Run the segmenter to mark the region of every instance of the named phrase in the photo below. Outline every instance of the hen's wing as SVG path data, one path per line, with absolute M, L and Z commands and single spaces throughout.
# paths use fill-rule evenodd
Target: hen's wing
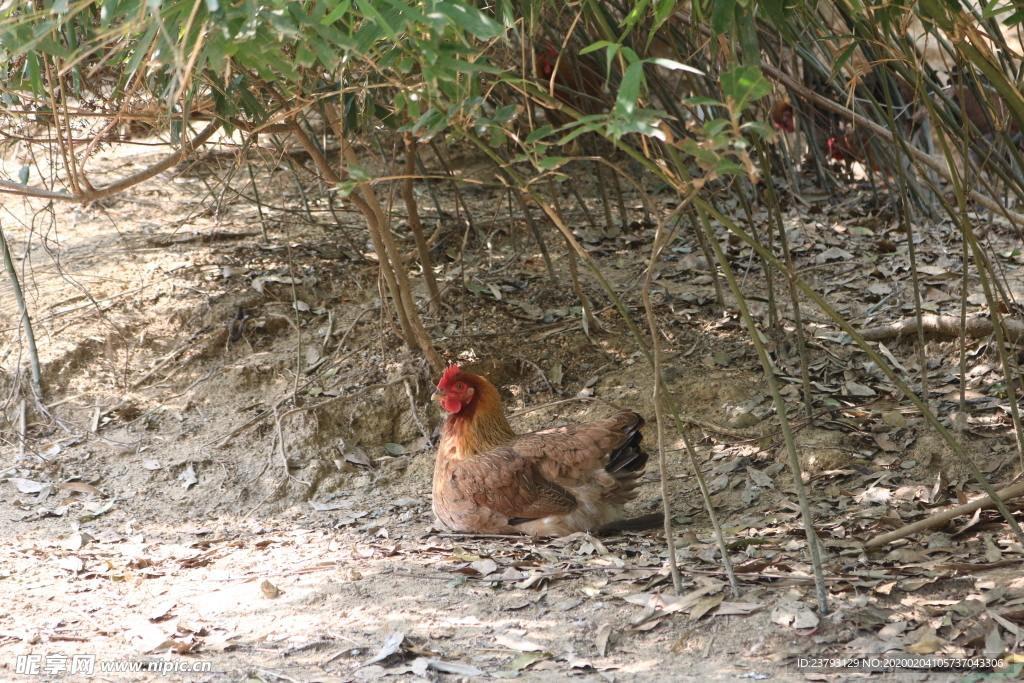
M 604 419 L 581 424 L 548 429 L 523 435 L 509 446 L 525 459 L 537 463 L 542 475 L 550 479 L 569 479 L 576 480 L 590 476 L 598 469 L 604 469 L 616 479 L 642 471 L 647 461 L 647 454 L 640 446 L 644 420 L 639 414 L 624 410 Z
M 456 496 L 503 516 L 513 525 L 535 519 L 572 512 L 581 504 L 572 491 L 581 485 L 594 486 L 605 492 L 621 491 L 627 501 L 647 460 L 647 453 L 640 448 L 642 417 L 630 411 L 621 411 L 605 419 L 587 423 L 544 430 L 523 435 L 512 442 L 451 465 L 451 474 L 446 486 Z
M 517 453 L 515 443 L 482 453 L 459 463 L 453 468 L 450 485 L 464 497 L 507 518 L 510 524 L 514 524 L 551 515 L 564 514 L 576 509 L 578 502 L 575 497 L 562 487 L 540 476 L 534 465 Z

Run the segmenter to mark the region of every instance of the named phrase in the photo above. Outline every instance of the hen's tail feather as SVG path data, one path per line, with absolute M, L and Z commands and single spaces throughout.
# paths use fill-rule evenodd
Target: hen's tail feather
M 617 478 L 621 478 L 621 473 L 641 472 L 645 467 L 649 456 L 640 446 L 643 436 L 641 430 L 645 423 L 644 419 L 636 413 L 632 413 L 633 421 L 624 427 L 623 432 L 628 437 L 626 443 L 610 453 L 608 465 L 605 470 Z
M 598 529 L 599 533 L 622 531 L 627 531 L 644 530 L 663 526 L 664 522 L 664 515 L 661 513 L 653 513 L 634 518 L 619 520 L 607 524 Z
M 626 451 L 617 451 L 611 455 L 609 464 L 606 470 L 618 479 L 622 479 L 627 474 L 643 472 L 648 460 L 648 453 L 639 447 L 636 447 Z

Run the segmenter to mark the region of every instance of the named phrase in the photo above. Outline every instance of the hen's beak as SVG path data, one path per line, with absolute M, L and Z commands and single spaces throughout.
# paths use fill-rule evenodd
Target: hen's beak
M 443 399 L 446 395 L 443 391 L 438 390 L 433 393 L 431 397 L 431 401 L 439 401 Z

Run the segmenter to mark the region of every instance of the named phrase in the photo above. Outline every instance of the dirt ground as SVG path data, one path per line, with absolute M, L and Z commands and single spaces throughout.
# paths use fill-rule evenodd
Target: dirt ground
M 664 531 L 548 539 L 458 536 L 436 526 L 430 504 L 434 430 L 442 415 L 428 399 L 435 379 L 419 356 L 403 348 L 380 306 L 382 292 L 359 214 L 343 200 L 299 184 L 287 164 L 255 170 L 260 208 L 247 174 L 227 154 L 176 170 L 88 208 L 5 196 L 0 218 L 25 290 L 40 354 L 44 397 L 29 401 L 27 352 L 9 282 L 0 285 L 4 413 L 0 496 L 0 680 L 323 682 L 518 679 L 525 681 L 882 680 L 974 680 L 997 675 L 987 671 L 874 673 L 800 670 L 798 656 L 912 652 L 945 656 L 1004 655 L 1013 675 L 1024 621 L 1024 584 L 1016 570 L 1024 549 L 991 510 L 866 554 L 862 542 L 980 490 L 895 387 L 819 311 L 805 304 L 816 415 L 804 419 L 789 306 L 779 304 L 782 327 L 773 331 L 760 264 L 739 245 L 725 240 L 769 344 L 791 413 L 826 564 L 831 615 L 819 614 L 792 480 L 761 366 L 733 305 L 717 305 L 713 277 L 690 230 L 685 228 L 658 269 L 654 287 L 668 380 L 711 489 L 741 590 L 732 594 L 681 438 L 669 425 L 666 460 L 683 599 L 674 595 Z M 425 321 L 444 357 L 487 375 L 499 386 L 517 431 L 597 418 L 619 405 L 649 416 L 646 444 L 655 445 L 651 370 L 611 301 L 585 273 L 583 283 L 605 329 L 583 333 L 562 244 L 541 221 L 558 280 L 552 283 L 528 227 L 484 163 L 457 156 L 453 164 L 473 225 L 448 184 L 417 188 L 445 290 L 445 309 Z M 905 237 L 867 186 L 851 182 L 848 195 L 832 200 L 809 191 L 787 211 L 786 228 L 799 268 L 844 313 L 864 328 L 904 317 L 912 300 Z M 969 344 L 969 416 L 958 438 L 994 482 L 1010 482 L 1019 465 L 997 357 L 985 338 Z M 642 273 L 653 235 L 638 197 L 626 194 L 627 227 L 594 228 L 568 191 L 562 198 L 568 221 L 640 323 Z M 926 309 L 937 314 L 959 311 L 959 245 L 952 226 L 940 223 L 918 233 Z M 958 343 L 935 338 L 927 346 L 930 399 L 947 425 L 958 407 Z M 158 158 L 150 147 L 104 150 L 92 183 L 102 185 Z M 1017 240 L 993 218 L 981 215 L 1011 294 L 1019 289 Z M 921 386 L 914 346 L 895 339 L 881 344 L 909 383 Z M 631 509 L 637 515 L 661 509 L 660 478 L 653 464 Z M 593 217 L 603 216 L 593 181 L 581 171 L 580 187 Z M 24 150 L 3 160 L 6 178 L 31 161 Z M 414 246 L 397 201 L 395 228 L 405 248 Z M 70 673 L 74 656 L 95 656 L 93 673 Z M 673 207 L 674 198 L 652 193 L 654 219 Z M 113 671 L 125 662 L 156 663 L 162 671 Z M 734 213 L 764 230 L 768 213 Z M 971 315 L 987 311 L 972 280 Z

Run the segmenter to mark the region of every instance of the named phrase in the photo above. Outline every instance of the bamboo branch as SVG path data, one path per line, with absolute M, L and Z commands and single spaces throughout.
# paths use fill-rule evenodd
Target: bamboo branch
M 995 505 L 992 496 L 986 495 L 972 502 L 952 508 L 943 512 L 933 514 L 922 520 L 876 537 L 867 542 L 864 547 L 868 549 L 881 547 L 889 543 L 926 530 L 938 527 L 957 517 L 972 513 L 978 509 Z M 1020 482 L 1014 485 L 1003 488 L 996 493 L 1001 502 L 1024 495 L 1024 482 Z
M 19 195 L 74 202 L 85 204 L 120 192 L 145 181 L 173 167 L 195 152 L 198 147 L 206 143 L 220 125 L 220 121 L 212 121 L 202 132 L 188 143 L 184 143 L 180 149 L 153 165 L 139 172 L 104 187 L 74 194 L 56 192 L 9 181 L 0 180 L 0 191 Z

